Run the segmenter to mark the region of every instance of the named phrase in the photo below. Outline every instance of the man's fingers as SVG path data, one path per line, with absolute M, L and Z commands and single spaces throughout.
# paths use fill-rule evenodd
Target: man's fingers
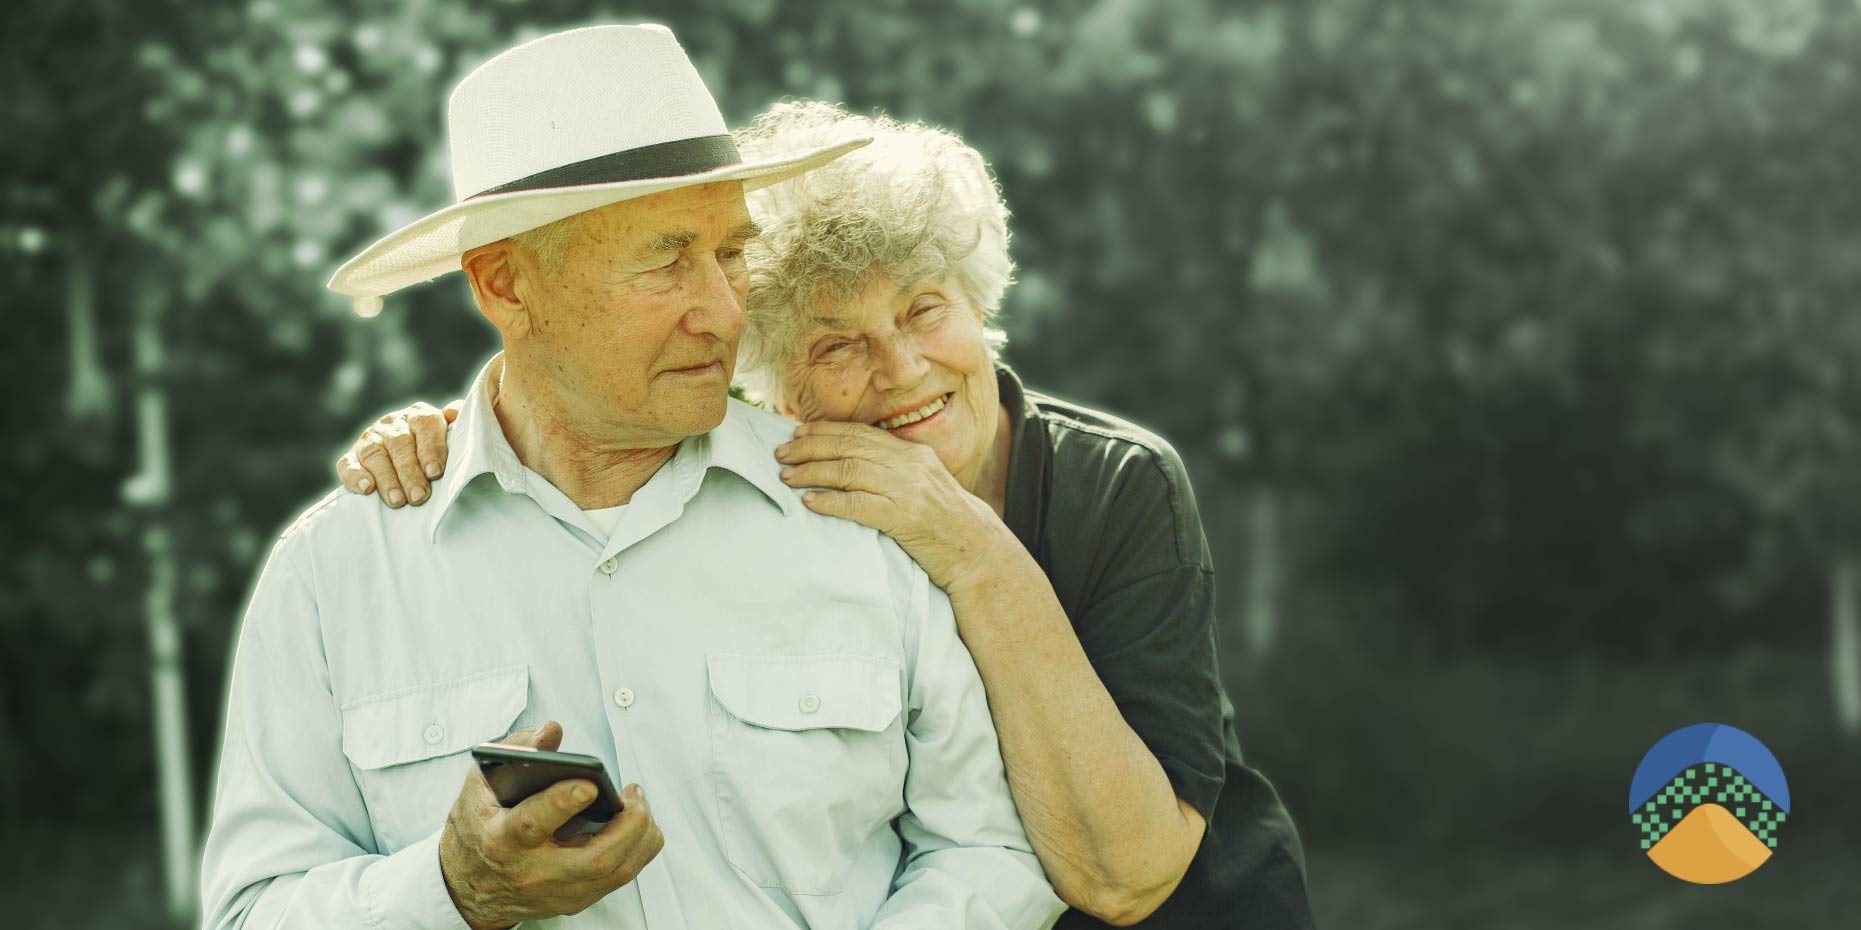
M 663 845 L 663 840 L 641 786 L 629 783 L 621 792 L 623 807 L 621 814 L 608 822 L 593 835 L 590 845 L 596 868 L 605 875 L 632 865 L 635 872 L 654 857 Z M 640 855 L 644 847 L 650 847 L 642 859 Z
M 551 719 L 535 730 L 528 729 L 515 731 L 500 739 L 501 743 L 524 746 L 551 751 L 559 749 L 563 733 L 560 724 Z
M 407 422 L 414 439 L 419 466 L 423 474 L 430 479 L 443 474 L 448 459 L 447 430 L 448 420 L 439 409 L 423 402 L 417 402 L 409 407 L 406 412 Z
M 548 840 L 572 817 L 594 801 L 595 789 L 592 783 L 585 779 L 566 779 L 528 797 L 507 812 L 505 823 L 512 838 L 522 845 L 529 846 L 541 845 Z
M 376 428 L 377 432 L 383 435 L 388 454 L 393 464 L 398 480 L 410 503 L 422 504 L 430 494 L 426 476 L 420 466 L 414 436 L 405 417 L 397 417 L 391 425 Z
M 463 399 L 457 399 L 447 405 L 442 412 L 444 416 L 445 420 L 448 424 L 455 422 L 459 417 L 464 401 Z
M 355 452 L 351 451 L 338 459 L 337 466 L 337 475 L 342 485 L 353 493 L 365 495 L 373 492 L 375 485 L 373 480 L 362 466 Z
M 392 508 L 397 508 L 406 503 L 406 495 L 400 484 L 395 467 L 390 457 L 383 438 L 372 428 L 363 435 L 352 452 L 378 488 L 382 501 Z
M 494 815 L 503 808 L 476 764 L 468 767 L 464 784 L 461 789 L 460 800 L 467 810 L 475 812 L 478 820 L 486 820 Z

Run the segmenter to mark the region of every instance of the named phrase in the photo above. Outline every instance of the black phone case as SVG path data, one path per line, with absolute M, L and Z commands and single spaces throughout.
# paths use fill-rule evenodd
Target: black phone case
M 584 810 L 568 821 L 556 835 L 558 839 L 566 839 L 582 832 L 585 825 L 605 823 L 620 813 L 623 805 L 600 760 L 592 756 L 486 743 L 473 748 L 473 756 L 493 793 L 505 808 L 513 807 L 528 797 L 559 781 L 577 778 L 591 780 L 597 787 L 597 796 Z

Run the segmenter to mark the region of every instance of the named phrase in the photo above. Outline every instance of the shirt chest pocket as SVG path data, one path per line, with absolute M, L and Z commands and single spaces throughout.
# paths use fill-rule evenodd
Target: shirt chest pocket
M 908 762 L 901 718 L 901 664 L 892 658 L 852 655 L 780 656 L 772 655 L 708 655 L 714 785 L 726 854 L 734 865 L 757 884 L 797 894 L 839 894 L 855 857 L 870 843 L 890 843 L 895 858 L 897 840 L 889 825 L 904 810 L 903 791 Z
M 360 698 L 341 707 L 343 751 L 353 767 L 383 853 L 392 853 L 441 829 L 472 762 L 468 749 L 480 742 L 497 739 L 528 725 L 528 666 L 518 665 L 491 669 L 461 677 Z

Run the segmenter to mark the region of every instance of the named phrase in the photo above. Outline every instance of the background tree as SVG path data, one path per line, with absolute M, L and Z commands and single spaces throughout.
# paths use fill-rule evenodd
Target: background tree
M 1775 885 L 1727 890 L 1711 910 L 1631 884 L 1609 857 L 1572 858 L 1600 843 L 1588 819 L 1557 815 L 1615 797 L 1633 759 L 1667 728 L 1730 717 L 1776 749 L 1834 837 L 1861 821 L 1849 795 L 1861 718 L 1861 393 L 1858 294 L 1861 10 L 1850 1 L 1338 0 L 1007 2 L 637 2 L 623 13 L 583 2 L 157 2 L 25 3 L 8 18 L 0 266 L 11 312 L 0 485 L 11 557 L 0 565 L 0 759 L 1 823 L 24 838 L 0 864 L 0 900 L 19 887 L 118 927 L 155 880 L 103 902 L 85 877 L 103 860 L 133 877 L 158 849 L 149 593 L 171 604 L 185 665 L 194 815 L 204 814 L 228 651 L 251 577 L 280 525 L 332 484 L 328 462 L 370 416 L 415 398 L 452 398 L 494 344 L 456 280 L 407 290 L 366 321 L 321 287 L 337 261 L 451 196 L 442 122 L 446 92 L 470 66 L 523 38 L 594 21 L 661 21 L 673 26 L 736 125 L 783 96 L 817 97 L 951 126 L 991 158 L 1012 209 L 1020 281 L 1008 294 L 1009 358 L 1033 386 L 1126 414 L 1168 437 L 1189 460 L 1223 580 L 1224 650 L 1249 754 L 1278 781 L 1305 832 L 1326 925 L 1398 926 L 1405 912 L 1494 928 L 1560 920 L 1815 925 L 1830 871 L 1857 863 L 1839 844 Z M 1438 910 L 1525 835 L 1524 872 L 1457 915 Z M 144 443 L 167 445 L 167 500 L 136 496 Z M 138 373 L 136 331 L 154 321 L 165 355 L 160 374 Z M 1638 910 L 1586 909 L 1571 889 L 1651 903 Z M 164 396 L 167 424 L 147 425 L 142 397 Z M 1411 835 L 1433 845 L 1394 857 L 1390 837 Z M 149 527 L 166 527 L 167 549 L 146 548 Z

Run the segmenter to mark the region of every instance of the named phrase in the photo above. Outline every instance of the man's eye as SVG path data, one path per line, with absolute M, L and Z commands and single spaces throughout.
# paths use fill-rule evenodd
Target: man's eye
M 914 309 L 910 314 L 910 319 L 915 319 L 924 315 L 938 308 L 941 305 L 935 304 L 928 304 Z
M 742 249 L 732 248 L 718 250 L 717 255 L 721 261 L 732 262 L 742 259 L 743 253 Z
M 826 344 L 822 347 L 819 354 L 824 357 L 833 354 L 850 345 L 850 343 L 843 341 L 837 341 Z

